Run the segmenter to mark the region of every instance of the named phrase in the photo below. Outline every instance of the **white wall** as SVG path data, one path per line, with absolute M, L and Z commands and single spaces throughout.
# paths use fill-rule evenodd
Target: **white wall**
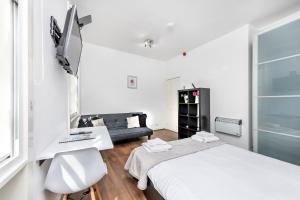
M 180 76 L 182 85 L 187 85 L 193 82 L 198 87 L 207 87 L 211 89 L 211 131 L 214 132 L 214 120 L 216 116 L 241 119 L 243 120 L 242 137 L 238 138 L 221 134 L 219 136 L 230 143 L 234 144 L 241 147 L 248 148 L 249 138 L 249 98 L 250 100 L 249 92 L 250 82 L 249 75 L 249 55 L 250 51 L 249 40 L 249 26 L 245 26 L 224 36 L 199 47 L 189 52 L 186 57 L 180 56 L 174 58 L 167 62 L 167 69 L 168 77 L 173 77 Z
M 28 198 L 29 193 L 28 188 L 28 168 L 26 167 L 23 169 L 11 180 L 0 190 L 0 199 L 3 200 L 27 200 Z
M 148 126 L 154 129 L 164 128 L 165 122 L 164 118 L 165 110 L 164 104 L 165 100 L 164 88 L 163 87 L 165 79 L 165 63 L 135 55 L 122 52 L 110 49 L 87 43 L 84 43 L 80 67 L 81 114 L 111 113 L 134 112 L 142 111 L 148 114 L 148 118 L 147 120 Z M 133 75 L 138 77 L 138 89 L 127 89 L 127 75 Z
M 50 29 L 50 16 L 55 16 L 60 27 L 63 28 L 67 9 L 67 0 L 33 0 L 33 57 L 32 80 L 32 99 L 31 99 L 33 107 L 32 114 L 32 130 L 30 143 L 31 161 L 29 167 L 32 179 L 30 179 L 31 185 L 31 195 L 30 199 L 35 200 L 45 200 L 58 199 L 58 194 L 53 194 L 44 190 L 44 182 L 49 164 L 49 160 L 40 167 L 34 158 L 52 141 L 59 135 L 68 131 L 68 98 L 67 75 L 60 65 L 58 63 L 56 57 L 56 49 L 49 33 Z
M 40 152 L 54 137 L 67 130 L 68 106 L 68 98 L 67 75 L 58 62 L 56 58 L 56 49 L 49 33 L 50 29 L 50 16 L 54 16 L 57 20 L 61 28 L 63 28 L 67 9 L 67 0 L 51 0 L 53 1 L 43 0 L 41 3 L 42 11 L 41 15 L 36 14 L 35 18 L 42 17 L 42 26 L 34 26 L 34 35 L 37 40 L 34 43 L 34 62 L 35 60 L 33 71 L 33 118 L 34 146 L 36 152 Z
M 239 138 L 220 136 L 231 143 L 244 147 L 248 145 L 249 101 L 249 76 L 248 72 L 249 54 L 248 40 L 249 36 L 249 27 L 246 26 L 189 52 L 187 58 L 179 56 L 165 63 L 88 44 L 84 45 L 81 70 L 82 70 L 81 106 L 83 113 L 140 111 L 151 112 L 152 116 L 152 125 L 159 121 L 159 127 L 163 127 L 164 105 L 164 79 L 181 76 L 182 86 L 193 81 L 198 87 L 211 87 L 211 110 L 212 130 L 214 130 L 213 121 L 215 116 L 239 118 L 243 119 L 243 137 Z M 46 162 L 41 168 L 34 160 L 35 155 L 44 149 L 47 144 L 62 132 L 67 130 L 68 111 L 67 102 L 67 76 L 57 63 L 55 57 L 55 49 L 49 34 L 49 21 L 50 15 L 55 16 L 62 29 L 67 7 L 66 0 L 29 0 L 34 6 L 33 25 L 30 40 L 34 41 L 33 52 L 34 57 L 30 57 L 33 66 L 30 75 L 33 80 L 31 91 L 33 110 L 30 117 L 35 120 L 30 122 L 30 142 L 31 162 L 0 190 L 0 199 L 11 200 L 45 200 L 58 199 L 58 196 L 44 191 L 44 179 L 50 162 Z M 127 90 L 126 79 L 127 74 L 139 75 L 138 90 Z M 167 65 L 168 74 L 165 78 L 165 65 Z M 88 79 L 93 79 L 92 83 L 88 84 Z M 97 93 L 96 97 L 91 96 Z M 30 188 L 28 191 L 28 183 Z

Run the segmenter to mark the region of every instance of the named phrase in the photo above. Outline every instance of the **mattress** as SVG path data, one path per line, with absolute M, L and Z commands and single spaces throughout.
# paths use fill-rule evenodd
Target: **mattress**
M 255 153 L 227 144 L 178 158 L 166 161 L 159 164 L 149 170 L 148 175 L 157 191 L 167 200 L 261 200 L 300 200 L 300 167 Z

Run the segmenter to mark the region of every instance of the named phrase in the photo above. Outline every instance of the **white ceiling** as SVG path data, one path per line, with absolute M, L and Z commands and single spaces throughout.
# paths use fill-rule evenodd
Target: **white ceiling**
M 79 16 L 91 14 L 93 19 L 93 23 L 83 28 L 82 32 L 83 40 L 92 43 L 111 48 L 160 60 L 167 60 L 181 53 L 192 49 L 244 25 L 249 23 L 257 26 L 261 26 L 273 20 L 300 9 L 300 0 L 72 0 L 77 4 Z M 148 38 L 154 39 L 154 47 L 150 49 L 143 46 L 143 41 Z

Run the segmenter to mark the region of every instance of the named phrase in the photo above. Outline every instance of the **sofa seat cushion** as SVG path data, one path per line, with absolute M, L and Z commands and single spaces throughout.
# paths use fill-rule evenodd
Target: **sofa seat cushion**
M 138 127 L 140 128 L 136 128 L 116 129 L 110 129 L 109 132 L 110 135 L 112 140 L 114 141 L 119 140 L 133 138 L 145 136 L 150 135 L 154 132 L 152 130 L 146 127 Z

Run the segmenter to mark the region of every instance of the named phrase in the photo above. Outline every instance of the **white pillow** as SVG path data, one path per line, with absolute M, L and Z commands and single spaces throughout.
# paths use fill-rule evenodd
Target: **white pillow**
M 135 128 L 140 127 L 139 118 L 138 116 L 133 116 L 135 117 L 128 117 L 127 120 L 128 124 L 128 128 Z
M 99 126 L 105 126 L 105 124 L 103 118 L 98 119 L 94 120 L 91 121 L 94 127 Z

